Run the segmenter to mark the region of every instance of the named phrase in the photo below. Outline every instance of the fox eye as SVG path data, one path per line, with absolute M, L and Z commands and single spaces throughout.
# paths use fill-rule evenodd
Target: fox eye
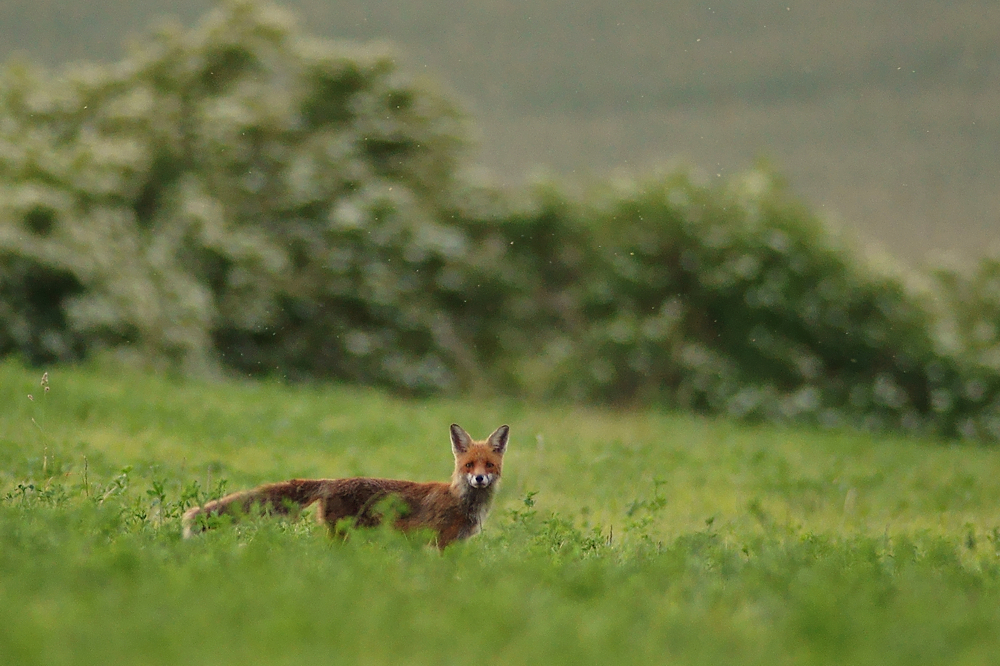
M 490 462 L 487 462 L 486 464 L 486 468 L 490 469 L 494 468 L 494 464 Z
M 467 462 L 465 465 L 466 470 L 467 469 L 469 469 L 473 468 L 474 464 L 472 462 Z

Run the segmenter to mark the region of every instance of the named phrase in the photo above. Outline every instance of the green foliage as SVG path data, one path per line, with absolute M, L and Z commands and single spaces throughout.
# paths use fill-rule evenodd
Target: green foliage
M 657 404 L 753 420 L 798 421 L 989 440 L 1000 440 L 1000 367 L 996 363 L 1000 314 L 996 261 L 985 260 L 972 276 L 940 270 L 921 288 L 913 275 L 866 261 L 814 217 L 790 201 L 771 175 L 753 170 L 721 188 L 706 187 L 685 172 L 670 172 L 641 179 L 619 179 L 572 198 L 553 186 L 539 186 L 528 205 L 496 217 L 488 228 L 472 228 L 481 246 L 505 249 L 490 296 L 469 299 L 490 305 L 472 315 L 497 336 L 493 347 L 477 339 L 477 349 L 492 349 L 489 360 L 508 386 L 523 394 L 618 404 Z
M 939 349 L 955 371 L 939 372 L 945 365 L 940 362 L 933 367 L 940 378 L 930 396 L 932 410 L 952 420 L 954 426 L 965 438 L 1000 439 L 1000 260 L 987 258 L 964 270 L 946 266 L 938 267 L 931 272 L 936 298 L 932 306 L 937 311 L 935 337 Z
M 6 362 L 0 370 L 0 520 L 0 662 L 15 664 L 175 663 L 290 664 L 322 656 L 339 664 L 439 663 L 660 664 L 975 664 L 988 662 L 997 651 L 1000 535 L 995 508 L 1000 498 L 1000 464 L 992 451 L 972 446 L 942 447 L 918 440 L 759 427 L 637 410 L 627 414 L 472 400 L 405 400 L 356 389 L 243 382 L 175 381 L 142 374 L 65 370 L 51 372 L 43 419 L 38 375 Z M 481 535 L 440 552 L 389 530 L 357 531 L 341 543 L 313 523 L 248 518 L 184 542 L 179 536 L 183 509 L 229 490 L 293 475 L 367 474 L 444 479 L 452 466 L 446 424 L 457 419 L 483 435 L 502 417 L 512 423 L 512 438 L 498 501 Z M 44 467 L 32 417 L 43 425 L 51 461 Z
M 272 7 L 236 0 L 224 4 L 191 32 L 161 29 L 126 60 L 113 66 L 80 66 L 52 78 L 15 63 L 8 66 L 0 90 L 0 181 L 0 259 L 3 263 L 2 302 L 16 317 L 5 318 L 0 350 L 19 351 L 34 361 L 72 358 L 96 347 L 131 345 L 147 363 L 203 371 L 221 356 L 238 368 L 347 377 L 402 386 L 442 388 L 450 379 L 434 369 L 435 305 L 431 287 L 462 241 L 432 218 L 447 195 L 462 135 L 462 120 L 454 106 L 428 87 L 398 71 L 392 54 L 378 49 L 352 49 L 300 37 L 287 16 Z M 405 277 L 392 263 L 406 265 Z
M 772 420 L 805 419 L 830 425 L 850 423 L 878 429 L 889 427 L 992 439 L 999 437 L 1000 381 L 996 369 L 968 357 L 967 349 L 996 354 L 996 339 L 963 339 L 957 349 L 947 350 L 937 338 L 938 315 L 925 304 L 934 295 L 910 289 L 904 276 L 868 265 L 811 216 L 789 204 L 764 174 L 750 173 L 724 191 L 711 191 L 677 175 L 621 184 L 599 199 L 590 213 L 601 267 L 592 273 L 603 279 L 585 283 L 577 298 L 575 345 L 551 385 L 568 385 L 569 392 L 603 400 L 651 400 L 703 411 Z M 965 294 L 952 293 L 942 309 L 950 313 L 975 308 L 978 323 L 963 323 L 965 330 L 994 331 L 1000 312 L 986 303 L 1000 294 L 986 263 Z M 939 396 L 973 380 L 980 386 L 976 404 L 959 400 L 946 404 Z
M 971 278 L 942 269 L 919 291 L 910 276 L 871 265 L 793 202 L 769 174 L 758 169 L 714 187 L 680 170 L 638 178 L 613 178 L 572 193 L 557 183 L 539 182 L 520 193 L 499 192 L 473 179 L 464 168 L 465 123 L 456 105 L 427 83 L 405 75 L 385 50 L 352 48 L 308 38 L 280 10 L 246 0 L 228 0 L 191 31 L 162 28 L 118 65 L 71 67 L 55 77 L 14 62 L 5 67 L 0 92 L 0 354 L 16 353 L 35 363 L 83 358 L 110 349 L 151 366 L 198 374 L 226 367 L 246 374 L 346 380 L 417 394 L 465 391 L 620 404 L 653 404 L 755 420 L 802 421 L 990 440 L 1000 439 L 998 262 L 986 261 Z

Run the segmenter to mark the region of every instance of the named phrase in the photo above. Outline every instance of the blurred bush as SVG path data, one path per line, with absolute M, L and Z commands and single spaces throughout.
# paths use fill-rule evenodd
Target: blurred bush
M 75 66 L 53 77 L 21 64 L 8 65 L 0 83 L 0 254 L 4 319 L 0 351 L 19 351 L 35 362 L 77 357 L 96 348 L 127 345 L 149 363 L 202 372 L 218 362 L 249 371 L 334 376 L 417 389 L 442 389 L 455 385 L 453 368 L 466 352 L 456 347 L 440 311 L 437 281 L 464 250 L 462 235 L 436 219 L 451 188 L 464 132 L 459 110 L 431 87 L 401 73 L 385 49 L 354 49 L 302 37 L 287 15 L 269 6 L 237 1 L 225 3 L 191 32 L 165 27 L 122 62 L 111 66 Z
M 543 327 L 536 311 L 518 322 L 522 309 L 513 308 L 507 318 L 531 333 L 531 343 L 508 348 L 506 357 L 519 360 L 520 390 L 598 402 L 656 404 L 754 420 L 798 421 L 979 439 L 1000 439 L 1000 261 L 986 260 L 972 274 L 938 268 L 927 279 L 866 260 L 785 194 L 773 176 L 753 170 L 716 189 L 677 170 L 640 179 L 615 179 L 573 202 L 545 194 L 531 233 L 517 234 L 523 223 L 510 225 L 513 243 L 520 234 L 541 245 L 524 255 L 536 259 L 532 301 L 545 304 Z M 553 252 L 548 238 L 566 239 Z
M 34 363 L 77 359 L 109 349 L 151 366 L 204 374 L 223 367 L 249 374 L 329 378 L 387 386 L 407 392 L 473 391 L 624 404 L 655 404 L 748 418 L 905 429 L 953 437 L 1000 440 L 1000 262 L 987 261 L 971 272 L 939 267 L 920 279 L 864 260 L 788 197 L 767 172 L 756 170 L 712 188 L 680 169 L 639 178 L 610 178 L 578 193 L 543 179 L 516 194 L 492 189 L 465 168 L 466 121 L 456 104 L 432 85 L 400 72 L 389 50 L 341 45 L 305 37 L 285 12 L 246 0 L 228 0 L 193 30 L 163 27 L 117 65 L 77 65 L 53 75 L 19 62 L 8 63 L 0 77 L 0 354 L 18 354 Z

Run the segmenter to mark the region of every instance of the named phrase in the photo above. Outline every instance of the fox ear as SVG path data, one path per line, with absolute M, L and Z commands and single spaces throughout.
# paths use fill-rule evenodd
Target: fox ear
M 509 433 L 509 425 L 502 425 L 493 432 L 488 439 L 488 443 L 495 452 L 502 455 L 505 451 L 507 446 Z
M 472 443 L 472 440 L 468 433 L 457 424 L 450 425 L 450 433 L 452 448 L 454 455 L 459 455 L 466 452 Z

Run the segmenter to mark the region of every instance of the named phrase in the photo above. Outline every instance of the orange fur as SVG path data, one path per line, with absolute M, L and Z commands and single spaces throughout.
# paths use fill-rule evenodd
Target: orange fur
M 460 426 L 453 424 L 450 429 L 455 468 L 451 482 L 419 482 L 375 478 L 297 479 L 263 485 L 251 490 L 231 494 L 187 511 L 182 520 L 184 536 L 188 538 L 205 527 L 203 516 L 226 514 L 235 516 L 257 510 L 272 514 L 295 514 L 313 503 L 320 503 L 316 519 L 327 524 L 332 533 L 339 533 L 338 521 L 352 518 L 355 525 L 364 527 L 379 525 L 382 520 L 381 510 L 384 501 L 395 497 L 399 511 L 393 526 L 403 531 L 429 528 L 435 535 L 435 543 L 442 549 L 454 541 L 467 538 L 478 532 L 491 502 L 501 474 L 502 462 L 508 440 L 509 428 L 504 424 L 483 441 L 473 441 Z

